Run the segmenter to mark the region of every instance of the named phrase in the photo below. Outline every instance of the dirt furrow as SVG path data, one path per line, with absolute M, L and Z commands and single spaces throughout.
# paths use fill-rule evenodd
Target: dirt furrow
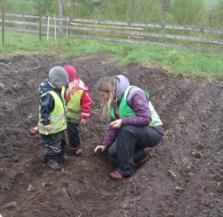
M 223 182 L 222 132 L 223 128 L 223 86 L 222 81 L 204 78 L 186 78 L 182 76 L 174 76 L 161 69 L 151 69 L 138 64 L 131 64 L 125 67 L 118 64 L 109 56 L 102 54 L 69 59 L 63 59 L 58 57 L 36 56 L 24 56 L 0 57 L 1 70 L 0 81 L 0 117 L 1 121 L 0 132 L 0 212 L 3 216 L 18 217 L 62 217 L 79 216 L 90 217 L 94 216 L 105 217 L 127 216 L 132 217 L 182 217 L 187 216 L 210 217 L 221 217 L 223 212 L 222 202 Z M 95 156 L 92 149 L 98 144 L 106 126 L 105 122 L 100 119 L 100 110 L 95 85 L 99 78 L 106 75 L 125 74 L 133 85 L 137 85 L 149 91 L 152 101 L 164 124 L 166 134 L 161 144 L 149 151 L 150 160 L 143 167 L 136 171 L 132 177 L 121 182 L 114 182 L 108 178 L 108 173 L 115 168 L 103 157 Z M 41 163 L 42 143 L 39 136 L 31 137 L 26 131 L 37 122 L 38 98 L 37 87 L 52 66 L 70 64 L 76 66 L 79 74 L 89 87 L 93 102 L 93 108 L 90 120 L 81 130 L 81 137 L 84 154 L 82 158 L 69 157 L 68 161 L 63 164 L 63 171 L 57 172 L 51 171 Z

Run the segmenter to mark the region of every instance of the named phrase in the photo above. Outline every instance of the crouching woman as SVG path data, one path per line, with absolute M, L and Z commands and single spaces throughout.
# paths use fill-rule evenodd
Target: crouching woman
M 162 127 L 162 123 L 147 95 L 141 88 L 134 86 L 130 86 L 129 81 L 126 76 L 120 75 L 113 77 L 103 77 L 98 81 L 97 86 L 99 97 L 103 105 L 103 117 L 110 116 L 111 121 L 100 144 L 94 148 L 95 153 L 107 150 L 109 155 L 117 161 L 117 169 L 108 175 L 113 179 L 119 180 L 132 175 L 133 167 L 135 167 L 145 160 L 146 156 L 144 149 L 148 147 L 154 147 L 159 143 L 164 134 L 164 131 Z

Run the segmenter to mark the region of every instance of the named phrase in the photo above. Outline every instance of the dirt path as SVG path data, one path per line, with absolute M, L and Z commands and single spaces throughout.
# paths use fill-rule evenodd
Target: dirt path
M 1 122 L 0 133 L 0 213 L 5 217 L 119 217 L 137 217 L 223 217 L 223 211 L 223 132 L 223 82 L 212 79 L 185 78 L 182 76 L 174 76 L 163 70 L 146 68 L 138 64 L 132 64 L 127 67 L 120 66 L 108 56 L 104 55 L 88 56 L 65 60 L 56 57 L 40 56 L 26 56 L 0 57 L 0 118 Z M 93 155 L 93 148 L 100 140 L 106 126 L 100 119 L 100 111 L 94 85 L 101 76 L 121 74 L 125 75 L 130 79 L 131 83 L 149 90 L 154 104 L 164 123 L 166 134 L 161 144 L 150 151 L 150 160 L 129 179 L 119 182 L 114 182 L 107 177 L 113 166 L 105 163 L 105 158 Z M 38 111 L 38 99 L 37 88 L 39 84 L 46 76 L 50 68 L 54 65 L 62 65 L 70 63 L 76 67 L 81 77 L 89 86 L 93 100 L 93 109 L 91 119 L 81 131 L 82 146 L 85 154 L 80 158 L 70 157 L 68 161 L 63 164 L 63 170 L 59 172 L 51 171 L 40 162 L 42 147 L 40 136 L 31 137 L 28 133 L 28 129 L 36 123 Z

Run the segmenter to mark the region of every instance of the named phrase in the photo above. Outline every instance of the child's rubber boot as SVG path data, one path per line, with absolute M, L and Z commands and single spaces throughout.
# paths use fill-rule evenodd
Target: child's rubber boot
M 48 167 L 54 170 L 61 170 L 61 166 L 60 165 L 57 161 L 53 159 L 49 159 L 47 162 Z

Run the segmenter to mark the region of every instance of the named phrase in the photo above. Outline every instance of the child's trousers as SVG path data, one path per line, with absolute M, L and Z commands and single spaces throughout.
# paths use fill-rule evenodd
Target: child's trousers
M 69 147 L 72 149 L 78 149 L 80 145 L 79 129 L 79 125 L 74 123 L 68 122 L 67 123 L 67 131 L 69 143 Z
M 44 160 L 47 161 L 50 159 L 53 159 L 59 161 L 64 154 L 65 144 L 64 145 L 63 134 L 64 133 L 63 131 L 61 132 L 49 135 L 44 135 L 42 134 L 41 136 L 44 142 Z

